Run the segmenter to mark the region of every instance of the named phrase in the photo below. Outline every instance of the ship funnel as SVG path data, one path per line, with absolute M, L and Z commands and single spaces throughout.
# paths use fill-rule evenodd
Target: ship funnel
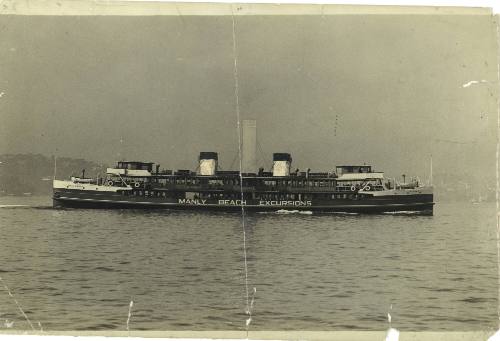
M 257 141 L 256 130 L 256 120 L 242 120 L 242 146 L 241 150 L 242 154 L 242 162 L 241 173 L 255 173 L 257 169 L 256 154 L 256 145 Z
M 288 176 L 290 175 L 290 171 L 292 160 L 291 155 L 288 153 L 274 153 L 273 156 L 273 176 Z
M 218 167 L 218 154 L 215 152 L 200 152 L 199 157 L 199 174 L 202 175 L 215 175 L 215 173 Z

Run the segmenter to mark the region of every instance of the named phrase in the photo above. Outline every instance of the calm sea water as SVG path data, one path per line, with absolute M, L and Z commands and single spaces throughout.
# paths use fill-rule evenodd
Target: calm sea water
M 497 278 L 495 204 L 441 203 L 436 206 L 434 216 L 379 215 L 375 216 L 354 215 L 250 214 L 246 221 L 249 290 L 256 289 L 251 330 L 383 330 L 388 328 L 387 313 L 392 315 L 392 326 L 401 330 L 477 330 L 494 329 L 497 325 Z M 220 213 L 121 210 L 53 210 L 49 198 L 25 198 L 5 197 L 0 199 L 0 205 L 28 205 L 18 207 L 0 206 L 0 275 L 35 326 L 40 322 L 45 330 L 125 330 L 130 300 L 134 301 L 130 323 L 130 330 L 241 330 L 245 328 L 245 297 L 242 222 L 240 214 Z M 30 329 L 12 298 L 0 285 L 0 323 L 14 321 L 13 329 Z

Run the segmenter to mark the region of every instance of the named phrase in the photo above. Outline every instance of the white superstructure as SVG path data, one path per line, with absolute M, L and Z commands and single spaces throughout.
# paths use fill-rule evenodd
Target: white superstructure
M 79 190 L 92 191 L 115 192 L 118 190 L 131 190 L 132 188 L 131 186 L 121 187 L 105 184 L 107 185 L 100 185 L 93 183 L 84 183 L 68 180 L 53 180 L 53 189 L 62 189 Z
M 129 169 L 111 168 L 107 168 L 106 173 L 112 175 L 120 175 L 136 177 L 149 177 L 151 176 L 151 172 L 147 170 L 139 170 Z

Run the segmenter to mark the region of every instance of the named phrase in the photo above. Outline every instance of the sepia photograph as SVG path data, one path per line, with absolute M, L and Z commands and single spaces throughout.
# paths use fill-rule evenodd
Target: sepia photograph
M 427 340 L 452 334 L 465 340 L 487 339 L 499 329 L 498 143 L 499 111 L 498 19 L 491 8 L 327 5 L 228 4 L 62 1 L 5 1 L 0 11 L 0 260 L 0 334 L 8 334 L 311 340 Z

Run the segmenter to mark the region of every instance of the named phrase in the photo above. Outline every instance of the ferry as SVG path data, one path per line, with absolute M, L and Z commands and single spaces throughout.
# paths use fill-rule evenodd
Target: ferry
M 256 172 L 245 172 L 244 167 L 236 171 L 223 171 L 218 168 L 218 152 L 201 152 L 198 159 L 199 163 L 196 171 L 160 169 L 160 165 L 151 162 L 131 161 L 119 161 L 115 167 L 107 169 L 105 177 L 87 178 L 84 174 L 80 177 L 72 177 L 68 180 L 53 180 L 53 207 L 94 208 L 152 208 L 235 211 L 299 211 L 353 213 L 381 213 L 404 212 L 433 215 L 433 185 L 423 185 L 416 177 L 409 182 L 399 183 L 394 179 L 386 179 L 383 172 L 376 171 L 369 165 L 342 165 L 329 172 L 319 172 L 292 170 L 292 158 L 290 153 L 274 153 L 272 170 L 266 172 L 262 167 Z

